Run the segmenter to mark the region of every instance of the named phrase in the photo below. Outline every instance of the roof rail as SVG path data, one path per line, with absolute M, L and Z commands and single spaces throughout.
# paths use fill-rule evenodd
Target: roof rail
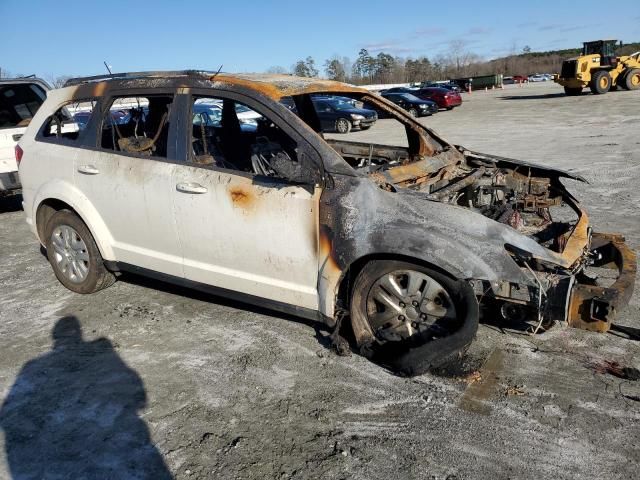
M 84 77 L 71 78 L 64 83 L 64 87 L 78 85 L 86 83 L 105 81 L 107 80 L 124 79 L 153 78 L 172 77 L 198 77 L 209 78 L 215 76 L 220 71 L 182 70 L 177 71 L 156 71 L 134 72 L 127 72 Z

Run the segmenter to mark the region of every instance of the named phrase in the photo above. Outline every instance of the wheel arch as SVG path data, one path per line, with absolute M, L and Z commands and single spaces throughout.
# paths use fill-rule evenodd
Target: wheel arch
M 77 202 L 71 199 L 72 196 L 47 194 L 51 192 L 42 191 L 36 199 L 34 213 L 35 228 L 41 244 L 45 245 L 44 231 L 47 221 L 56 212 L 65 209 L 69 210 L 76 214 L 83 222 L 89 230 L 95 241 L 101 255 L 104 260 L 115 260 L 112 247 L 113 242 L 111 234 L 98 213 L 92 205 L 87 202 Z M 78 192 L 80 199 L 87 199 Z
M 341 278 L 339 279 L 336 291 L 336 300 L 335 304 L 337 308 L 343 308 L 348 309 L 350 304 L 352 290 L 354 282 L 358 275 L 367 264 L 373 261 L 387 260 L 392 261 L 402 261 L 422 266 L 436 271 L 454 280 L 462 280 L 458 272 L 454 273 L 449 269 L 418 257 L 397 253 L 370 253 L 358 258 L 352 262 L 343 270 Z

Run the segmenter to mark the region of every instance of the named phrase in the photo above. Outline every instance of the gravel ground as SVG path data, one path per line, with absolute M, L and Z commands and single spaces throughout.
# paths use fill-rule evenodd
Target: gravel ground
M 206 478 L 295 479 L 338 478 L 510 479 L 523 478 L 636 479 L 640 453 L 640 384 L 595 371 L 592 365 L 605 359 L 640 368 L 640 342 L 618 336 L 557 327 L 533 337 L 482 325 L 463 368 L 410 378 L 398 377 L 357 355 L 338 357 L 330 350 L 326 332 L 312 323 L 131 276 L 98 294 L 83 296 L 70 293 L 58 283 L 19 211 L 19 202 L 3 199 L 0 209 L 0 398 L 4 403 L 0 415 L 0 478 Z M 634 249 L 640 247 L 640 152 L 640 92 L 615 92 L 601 96 L 564 97 L 553 83 L 465 95 L 462 107 L 421 120 L 453 141 L 477 150 L 551 165 L 580 173 L 592 183 L 569 185 L 588 209 L 596 231 L 623 232 Z M 638 292 L 616 323 L 638 329 L 640 304 Z M 368 131 L 349 134 L 355 139 L 371 136 L 385 138 L 380 124 Z

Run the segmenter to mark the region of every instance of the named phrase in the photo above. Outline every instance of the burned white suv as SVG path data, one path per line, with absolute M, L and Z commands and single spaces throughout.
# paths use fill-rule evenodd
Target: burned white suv
M 471 343 L 477 329 L 480 303 L 494 303 L 506 318 L 525 317 L 541 324 L 556 320 L 594 330 L 607 330 L 618 308 L 630 299 L 637 260 L 620 235 L 593 234 L 586 213 L 560 180 L 579 177 L 558 170 L 469 151 L 448 143 L 390 102 L 371 92 L 341 83 L 280 75 L 235 75 L 188 71 L 133 73 L 70 80 L 65 88 L 52 91 L 17 147 L 27 221 L 44 246 L 57 278 L 74 292 L 91 293 L 112 284 L 118 271 L 133 271 L 339 326 L 341 319 L 348 319 L 357 344 L 366 354 L 408 374 L 420 372 Z M 370 130 L 334 136 L 323 134 L 314 96 L 346 96 L 377 112 L 380 120 Z M 605 288 L 583 273 L 591 265 L 617 268 L 618 280 Z M 248 121 L 237 113 L 249 110 L 256 113 Z

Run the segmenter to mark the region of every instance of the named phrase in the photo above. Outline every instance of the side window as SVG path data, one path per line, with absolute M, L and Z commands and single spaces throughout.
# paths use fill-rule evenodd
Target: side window
M 309 165 L 300 165 L 298 155 L 297 143 L 275 123 L 265 115 L 244 104 L 231 99 L 208 97 L 197 97 L 193 100 L 191 112 L 192 130 L 191 146 L 191 162 L 201 165 L 210 165 L 269 177 L 282 178 L 301 183 L 312 181 L 315 177 Z
M 113 100 L 102 116 L 100 141 L 101 148 L 113 151 L 147 156 L 166 157 L 167 152 L 170 112 L 174 97 L 167 95 L 155 95 L 153 96 L 144 96 L 118 97 Z
M 59 109 L 52 115 L 48 117 L 41 131 L 41 137 L 50 140 L 48 141 L 64 140 L 65 142 L 78 140 L 80 134 L 87 126 L 96 106 L 96 100 L 84 101 L 68 103 Z

